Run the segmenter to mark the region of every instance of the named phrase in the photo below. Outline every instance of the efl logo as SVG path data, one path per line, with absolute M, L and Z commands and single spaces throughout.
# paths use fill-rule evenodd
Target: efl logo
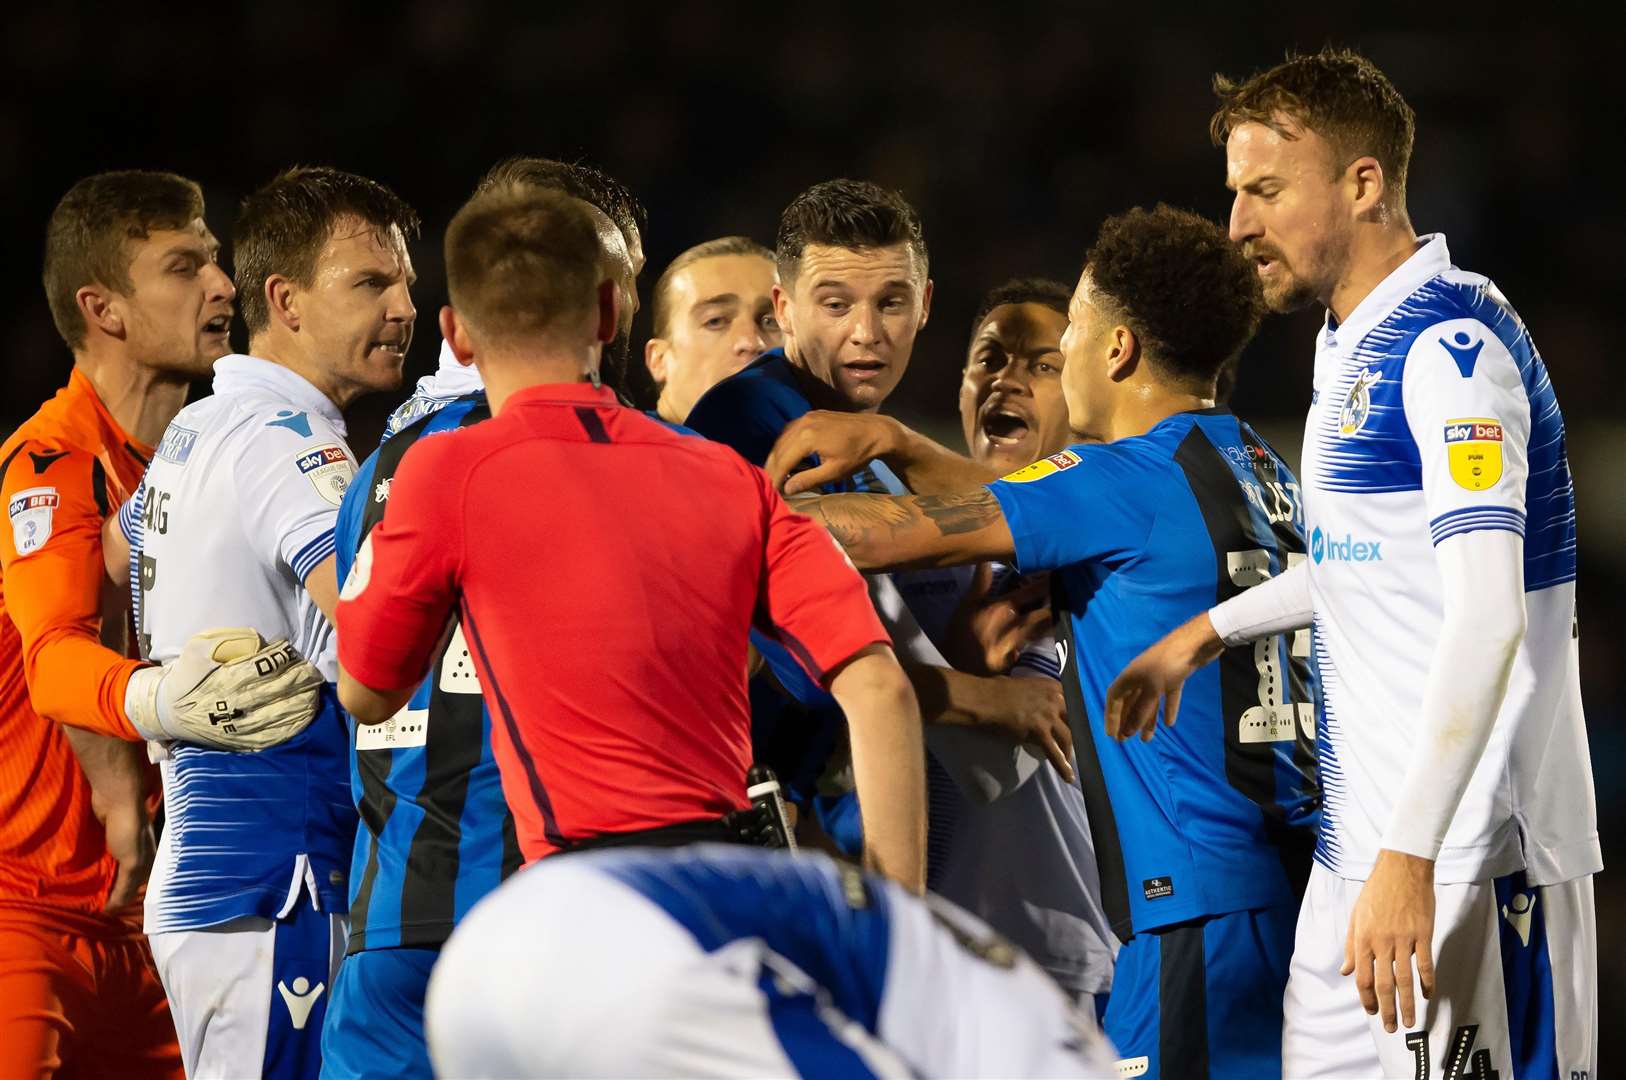
M 301 456 L 298 460 L 298 467 L 302 473 L 309 473 L 317 469 L 347 460 L 343 450 L 335 445 L 319 448 Z

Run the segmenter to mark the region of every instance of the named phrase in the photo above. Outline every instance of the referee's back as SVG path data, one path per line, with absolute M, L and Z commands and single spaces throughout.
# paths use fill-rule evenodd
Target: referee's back
M 873 643 L 886 641 L 861 582 L 820 527 L 789 509 L 761 472 L 722 445 L 680 436 L 587 383 L 532 386 L 508 397 L 500 414 L 483 424 L 422 440 L 407 453 L 392 485 L 388 512 L 359 555 L 341 612 L 341 659 L 346 670 L 368 686 L 405 686 L 419 677 L 454 603 L 493 716 L 493 743 L 525 856 L 529 860 L 600 834 L 633 832 L 719 816 L 746 805 L 742 782 L 750 761 L 750 722 L 745 680 L 748 630 L 753 623 L 775 634 L 816 678 Z

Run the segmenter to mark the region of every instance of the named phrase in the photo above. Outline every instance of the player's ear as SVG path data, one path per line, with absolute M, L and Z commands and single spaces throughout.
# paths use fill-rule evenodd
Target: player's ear
M 1348 166 L 1345 173 L 1345 183 L 1352 194 L 1355 216 L 1361 217 L 1379 209 L 1383 205 L 1387 190 L 1387 183 L 1381 165 L 1375 157 L 1365 156 L 1357 159 Z
M 670 343 L 660 338 L 651 338 L 645 344 L 645 363 L 653 381 L 659 386 L 663 385 L 667 378 L 667 365 Z
M 75 302 L 88 331 L 94 329 L 116 338 L 123 338 L 125 330 L 122 309 L 117 305 L 108 290 L 99 285 L 91 284 L 79 288 L 74 295 Z
M 1108 378 L 1115 382 L 1120 382 L 1130 377 L 1137 368 L 1140 355 L 1140 345 L 1132 329 L 1124 325 L 1117 325 L 1107 335 L 1107 351 L 1106 360 Z
M 598 317 L 595 341 L 606 344 L 615 340 L 619 329 L 620 292 L 615 281 L 607 279 L 599 283 L 597 290 Z
M 300 323 L 296 293 L 292 281 L 283 275 L 273 274 L 268 276 L 263 286 L 265 302 L 270 319 L 283 325 L 292 330 L 298 330 Z
M 439 325 L 443 339 L 448 345 L 457 361 L 465 367 L 473 362 L 474 355 L 466 330 L 466 326 L 450 305 L 444 305 L 439 312 Z
M 771 299 L 775 320 L 780 329 L 782 335 L 787 341 L 794 336 L 791 312 L 791 292 L 776 280 L 771 291 Z
M 917 332 L 925 328 L 928 322 L 934 290 L 934 283 L 929 277 L 925 283 L 922 294 L 920 318 L 917 327 Z

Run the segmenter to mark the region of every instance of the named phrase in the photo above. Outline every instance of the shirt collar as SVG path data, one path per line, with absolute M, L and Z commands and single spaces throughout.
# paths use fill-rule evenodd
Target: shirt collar
M 453 398 L 484 389 L 478 370 L 472 365 L 465 365 L 458 361 L 449 344 L 443 339 L 440 350 L 437 370 L 430 375 L 420 378 L 416 385 L 416 393 L 425 396 L 439 398 Z
M 100 422 L 112 437 L 105 442 L 110 447 L 123 446 L 135 452 L 137 456 L 145 460 L 150 460 L 154 452 L 154 448 L 138 441 L 123 429 L 102 401 L 89 377 L 76 365 L 70 372 L 69 390 L 90 402 Z
M 1326 313 L 1322 340 L 1330 346 L 1338 339 L 1352 345 L 1360 340 L 1408 297 L 1424 284 L 1450 269 L 1452 265 L 1445 235 L 1440 232 L 1419 237 L 1419 246 L 1413 254 L 1379 283 L 1340 324 L 1330 310 Z
M 341 411 L 327 396 L 302 376 L 287 367 L 261 358 L 239 354 L 232 354 L 215 361 L 213 387 L 215 393 L 240 392 L 251 388 L 266 391 L 278 400 L 324 417 L 343 435 L 347 431 Z
M 564 402 L 593 404 L 617 407 L 622 407 L 613 390 L 606 385 L 597 387 L 587 382 L 537 384 L 512 393 L 506 402 L 505 407 L 518 404 Z

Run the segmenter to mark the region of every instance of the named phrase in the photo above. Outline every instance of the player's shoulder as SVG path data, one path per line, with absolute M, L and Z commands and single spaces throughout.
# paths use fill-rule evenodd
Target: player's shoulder
M 809 410 L 809 403 L 796 385 L 788 362 L 783 353 L 776 350 L 765 354 L 740 371 L 717 383 L 696 403 L 685 422 L 691 428 L 709 438 L 722 438 L 730 429 L 769 426 L 782 427 L 792 419 Z
M 1413 296 L 1417 308 L 1404 343 L 1404 375 L 1409 383 L 1427 377 L 1459 377 L 1465 381 L 1486 373 L 1517 381 L 1525 364 L 1535 356 L 1525 327 L 1508 300 L 1488 277 L 1452 268 L 1431 280 Z
M 1169 456 L 1160 439 L 1153 438 L 1154 433 L 1106 443 L 1078 443 L 999 478 L 1001 484 L 1029 484 L 1039 482 L 1095 483 L 1104 480 L 1122 481 L 1138 475 L 1159 473 L 1168 465 Z
M 97 452 L 75 433 L 48 425 L 25 424 L 0 447 L 0 487 L 13 520 L 23 510 L 44 508 L 53 509 L 65 502 L 94 506 L 104 516 L 109 505 L 105 472 Z

